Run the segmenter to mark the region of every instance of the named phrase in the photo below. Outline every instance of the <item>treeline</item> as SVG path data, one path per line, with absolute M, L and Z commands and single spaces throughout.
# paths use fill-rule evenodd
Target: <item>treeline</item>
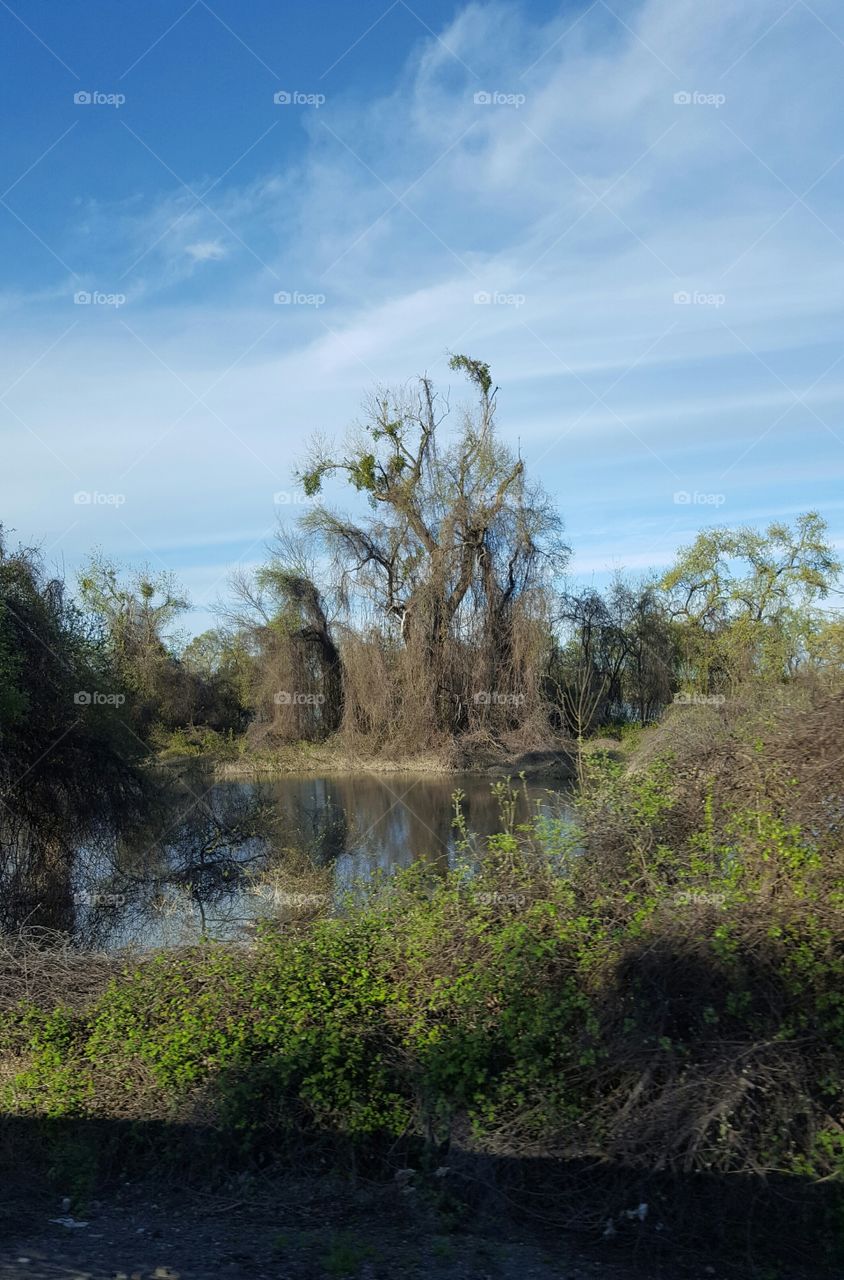
M 0 657 L 4 672 L 2 750 L 13 775 L 20 709 L 48 696 L 30 689 L 32 648 L 50 651 L 69 685 L 112 700 L 88 706 L 79 723 L 102 725 L 106 755 L 114 748 L 114 723 L 142 748 L 194 748 L 236 741 L 248 749 L 338 735 L 359 749 L 417 752 L 460 743 L 467 755 L 488 746 L 522 750 L 583 738 L 605 727 L 655 721 L 675 698 L 727 698 L 750 682 L 777 683 L 803 677 L 825 680 L 843 669 L 844 623 L 827 606 L 842 567 L 815 512 L 767 529 L 706 529 L 662 578 L 617 579 L 607 592 L 573 589 L 566 575 L 570 553 L 555 504 L 495 432 L 496 393 L 487 364 L 457 355 L 450 364 L 468 379 L 475 400 L 451 426 L 448 405 L 426 377 L 398 392 L 377 391 L 339 449 L 316 440 L 296 481 L 307 510 L 295 526 L 281 529 L 257 573 L 236 572 L 216 627 L 186 643 L 175 630 L 190 604 L 168 573 L 126 573 L 100 553 L 81 572 L 74 604 L 61 584 L 47 579 L 35 552 L 3 552 Z M 48 744 L 81 712 L 66 690 L 50 715 L 26 717 L 31 742 Z M 349 516 L 340 505 L 349 492 L 367 499 L 368 513 Z
M 134 728 L 129 689 L 117 674 L 110 646 L 92 618 L 69 599 L 64 583 L 47 575 L 37 552 L 28 549 L 8 550 L 0 538 L 0 926 L 38 914 L 41 920 L 65 919 L 71 899 L 74 856 L 78 847 L 104 841 L 143 808 L 145 786 L 140 764 L 149 749 Z

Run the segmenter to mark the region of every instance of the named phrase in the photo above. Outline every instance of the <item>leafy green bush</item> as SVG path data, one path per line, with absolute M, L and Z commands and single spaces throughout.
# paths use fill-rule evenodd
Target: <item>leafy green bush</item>
M 242 750 L 242 741 L 230 730 L 226 732 L 219 732 L 207 726 L 199 725 L 166 730 L 159 726 L 151 731 L 151 743 L 161 759 L 182 758 L 206 758 L 214 760 L 228 760 L 238 758 Z
M 825 800 L 813 808 L 787 739 L 768 740 L 762 753 L 740 733 L 741 761 L 723 773 L 695 766 L 692 757 L 645 756 L 627 767 L 595 759 L 572 826 L 547 816 L 519 826 L 506 788 L 500 789 L 503 830 L 478 847 L 457 815 L 462 860 L 442 879 L 420 864 L 347 903 L 341 916 L 294 928 L 268 927 L 250 949 L 213 944 L 155 956 L 125 973 L 80 1010 L 18 1008 L 7 1018 L 2 1051 L 19 1062 L 1 1100 L 7 1112 L 42 1116 L 141 1116 L 186 1121 L 199 1113 L 249 1151 L 273 1135 L 335 1134 L 366 1142 L 412 1136 L 437 1147 L 456 1134 L 479 1150 L 613 1159 L 627 1165 L 726 1174 L 771 1173 L 823 1178 L 844 1177 L 840 1117 L 844 1111 L 844 862 L 835 809 Z M 808 827 L 792 819 L 791 807 L 812 817 Z

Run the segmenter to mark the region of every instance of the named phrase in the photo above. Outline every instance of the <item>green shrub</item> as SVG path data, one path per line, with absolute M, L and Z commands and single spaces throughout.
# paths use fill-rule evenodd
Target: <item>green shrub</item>
M 788 814 L 797 786 L 782 787 L 770 745 L 761 768 L 755 747 L 747 758 L 753 787 L 736 767 L 720 776 L 659 753 L 627 767 L 595 759 L 573 825 L 545 816 L 520 826 L 502 789 L 503 830 L 479 847 L 460 826 L 463 861 L 442 879 L 420 864 L 348 902 L 340 916 L 293 928 L 267 927 L 251 949 L 212 944 L 152 957 L 120 977 L 81 1010 L 15 1008 L 5 1020 L 2 1051 L 19 1061 L 2 1097 L 7 1111 L 47 1117 L 151 1115 L 173 1121 L 201 1114 L 245 1151 L 258 1150 L 270 1135 L 334 1134 L 357 1143 L 410 1138 L 439 1145 L 457 1132 L 479 1149 L 611 1158 L 632 1165 L 728 1174 L 768 1172 L 825 1178 L 844 1175 L 838 1118 L 844 1109 L 844 935 L 840 839 L 814 816 L 810 833 Z

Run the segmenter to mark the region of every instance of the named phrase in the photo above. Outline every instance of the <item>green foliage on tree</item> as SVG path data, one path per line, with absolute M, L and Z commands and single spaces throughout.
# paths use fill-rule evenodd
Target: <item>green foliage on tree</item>
M 0 536 L 0 797 L 0 928 L 9 927 L 28 917 L 41 924 L 64 922 L 71 897 L 71 876 L 79 845 L 109 839 L 121 824 L 131 821 L 144 790 L 138 768 L 145 751 L 130 726 L 128 707 L 130 694 L 106 647 L 65 593 L 63 583 L 46 575 L 39 554 L 26 548 L 9 550 Z
M 703 531 L 662 580 L 662 588 L 669 598 L 671 614 L 680 625 L 688 678 L 701 689 L 730 687 L 744 679 L 780 680 L 793 673 L 809 652 L 812 636 L 822 621 L 817 605 L 827 597 L 841 571 L 841 563 L 827 539 L 827 523 L 815 512 L 800 515 L 793 526 L 774 522 L 763 532 L 750 528 L 716 528 Z

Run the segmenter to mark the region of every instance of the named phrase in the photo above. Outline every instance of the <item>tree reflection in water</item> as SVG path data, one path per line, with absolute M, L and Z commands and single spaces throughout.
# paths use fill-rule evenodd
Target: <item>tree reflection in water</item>
M 208 937 L 220 939 L 248 936 L 262 917 L 299 918 L 331 909 L 338 897 L 355 885 L 421 859 L 444 871 L 456 858 L 453 795 L 458 788 L 464 795 L 462 806 L 469 828 L 483 835 L 499 830 L 502 817 L 489 778 L 358 774 L 331 778 L 289 776 L 269 782 L 215 782 L 201 771 L 169 770 L 144 821 L 122 833 L 109 849 L 82 850 L 74 874 L 67 928 L 78 945 L 93 948 L 176 945 Z M 528 784 L 517 793 L 517 818 L 522 821 L 539 808 L 551 813 L 566 808 L 559 782 Z

